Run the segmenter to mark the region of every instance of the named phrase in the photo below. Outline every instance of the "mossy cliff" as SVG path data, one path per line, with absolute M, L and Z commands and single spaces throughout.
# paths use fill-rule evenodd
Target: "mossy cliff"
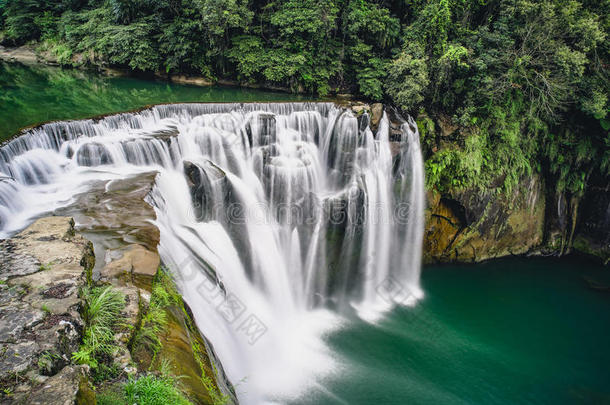
M 569 191 L 562 183 L 562 178 L 551 169 L 548 161 L 543 160 L 537 164 L 529 163 L 530 171 L 514 180 L 493 171 L 494 164 L 487 161 L 480 145 L 471 143 L 479 136 L 451 123 L 451 119 L 439 113 L 434 117 L 422 112 L 417 119 L 426 166 L 427 190 L 426 228 L 424 238 L 424 263 L 475 262 L 511 255 L 524 254 L 563 255 L 576 252 L 596 257 L 606 264 L 610 261 L 610 184 L 607 177 L 591 167 L 581 189 Z
M 442 194 L 434 191 L 427 192 L 426 227 L 424 237 L 424 262 L 475 262 L 510 255 L 523 254 L 540 245 L 543 239 L 545 212 L 545 196 L 542 182 L 538 176 L 524 179 L 522 186 L 508 195 L 498 195 L 491 191 L 477 192 L 470 190 Z

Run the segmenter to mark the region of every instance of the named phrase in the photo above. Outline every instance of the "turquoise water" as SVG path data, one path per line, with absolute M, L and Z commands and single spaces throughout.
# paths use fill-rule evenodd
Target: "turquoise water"
M 426 268 L 421 276 L 426 297 L 414 308 L 396 310 L 377 325 L 355 320 L 346 328 L 326 338 L 343 369 L 320 383 L 322 388 L 313 390 L 300 400 L 300 404 L 610 404 L 610 291 L 601 292 L 589 288 L 585 277 L 610 285 L 610 271 L 581 259 L 554 260 L 525 258 L 496 261 L 474 266 L 470 265 Z
M 0 61 L 0 141 L 4 140 L 16 133 L 20 128 L 46 121 L 84 118 L 98 115 L 132 110 L 151 104 L 183 102 L 243 102 L 266 101 L 294 101 L 306 99 L 304 97 L 285 93 L 230 87 L 211 86 L 207 87 L 172 84 L 167 82 L 146 80 L 133 78 L 110 78 L 81 71 L 42 66 L 28 66 Z

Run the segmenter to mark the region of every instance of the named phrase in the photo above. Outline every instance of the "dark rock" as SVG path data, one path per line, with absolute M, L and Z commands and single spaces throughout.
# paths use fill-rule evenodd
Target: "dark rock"
M 379 103 L 374 103 L 371 107 L 371 127 L 375 132 L 377 129 L 380 121 L 383 115 L 383 104 Z
M 32 366 L 33 366 L 37 358 L 37 353 L 39 350 L 39 345 L 35 342 L 30 341 L 16 344 L 5 344 L 0 347 L 0 380 L 4 380 L 14 374 L 23 372 Z
M 31 392 L 27 400 L 28 404 L 33 405 L 73 405 L 79 397 L 79 391 L 86 388 L 86 382 L 84 388 L 82 382 L 86 379 L 87 367 L 82 365 L 80 366 L 69 366 L 65 367 L 56 375 L 48 379 L 42 384 Z
M 23 330 L 32 326 L 37 323 L 41 322 L 44 317 L 44 313 L 39 310 L 32 309 L 24 304 L 15 303 L 17 304 L 0 309 L 0 342 L 16 342 Z

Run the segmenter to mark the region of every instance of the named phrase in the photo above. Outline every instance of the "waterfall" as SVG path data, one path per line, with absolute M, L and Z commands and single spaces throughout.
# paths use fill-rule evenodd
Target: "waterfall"
M 156 172 L 156 182 L 147 200 L 156 211 L 160 235 L 159 252 L 164 263 L 170 268 L 183 295 L 193 310 L 196 323 L 213 345 L 242 403 L 273 402 L 302 391 L 311 379 L 337 367 L 321 340 L 324 332 L 339 326 L 345 317 L 358 316 L 373 321 L 395 305 L 412 305 L 422 294 L 419 285 L 424 203 L 423 167 L 417 128 L 411 117 L 398 128 L 391 124 L 385 112 L 373 134 L 367 113 L 357 116 L 349 109 L 330 103 L 188 104 L 160 105 L 135 113 L 118 114 L 101 119 L 50 123 L 34 129 L 0 147 L 0 238 L 15 233 L 35 217 L 73 203 L 75 195 L 85 192 L 92 182 Z

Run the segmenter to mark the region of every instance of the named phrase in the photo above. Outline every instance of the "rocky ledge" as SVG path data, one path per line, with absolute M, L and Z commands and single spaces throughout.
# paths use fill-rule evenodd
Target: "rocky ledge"
M 74 403 L 89 394 L 86 375 L 88 371 L 87 365 L 71 365 L 71 354 L 79 348 L 83 324 L 79 310 L 80 306 L 79 291 L 86 281 L 86 270 L 93 266 L 92 244 L 74 232 L 73 223 L 69 218 L 53 217 L 39 220 L 15 237 L 0 242 L 0 365 L 1 403 L 57 404 Z
M 209 356 L 211 348 L 199 332 L 190 316 L 190 311 L 172 286 L 172 279 L 166 276 L 160 277 L 159 255 L 138 244 L 128 245 L 122 253 L 103 265 L 99 274 L 94 275 L 95 257 L 92 243 L 75 231 L 73 219 L 67 217 L 49 217 L 38 220 L 14 237 L 0 241 L 0 404 L 96 404 L 96 392 L 121 386 L 129 377 L 136 378 L 154 369 L 155 360 L 170 364 L 176 374 L 190 377 L 181 383 L 189 401 L 197 404 L 218 403 L 218 397 L 226 403 L 234 402 L 234 395 L 213 355 Z M 83 291 L 100 286 L 110 287 L 125 299 L 114 330 L 113 353 L 106 361 L 104 374 L 78 362 L 72 356 L 81 347 L 86 323 L 83 318 L 85 302 Z M 160 346 L 151 352 L 149 345 L 138 341 L 146 328 L 150 328 L 150 315 L 154 311 L 163 311 L 169 321 L 156 325 Z M 171 304 L 161 307 L 152 303 L 159 290 L 154 288 L 155 279 L 162 286 L 162 294 L 169 292 L 173 297 Z M 220 372 L 222 392 L 218 387 L 216 374 Z

